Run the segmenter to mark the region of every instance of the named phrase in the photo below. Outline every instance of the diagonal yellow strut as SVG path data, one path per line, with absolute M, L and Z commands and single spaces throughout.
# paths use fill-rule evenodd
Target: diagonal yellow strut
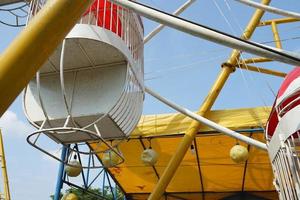
M 193 121 L 187 131 L 179 145 L 174 155 L 169 162 L 161 177 L 155 187 L 154 190 L 149 197 L 148 200 L 159 200 L 163 194 L 175 173 L 186 153 L 193 141 L 201 125 L 198 121 Z M 200 108 L 198 114 L 204 116 L 206 112 L 210 110 L 213 105 L 230 74 L 230 73 L 234 71 L 234 66 L 238 63 L 240 55 L 240 51 L 236 50 L 233 50 L 232 54 L 226 63 L 224 63 L 220 73 L 218 77 Z M 260 10 L 256 10 L 250 21 L 247 26 L 241 38 L 245 39 L 249 39 L 252 35 L 255 29 L 259 23 L 265 11 Z M 262 4 L 268 5 L 271 0 L 262 0 Z
M 3 180 L 4 194 L 5 200 L 11 200 L 10 193 L 9 185 L 9 181 L 7 173 L 6 162 L 4 148 L 4 144 L 1 129 L 0 132 L 0 150 L 1 164 Z
M 47 2 L 44 8 L 31 20 L 29 24 L 4 52 L 0 57 L 0 116 L 5 112 L 8 107 L 33 77 L 38 69 L 46 60 L 56 48 L 75 24 L 76 22 L 84 12 L 92 1 L 93 0 L 52 0 Z

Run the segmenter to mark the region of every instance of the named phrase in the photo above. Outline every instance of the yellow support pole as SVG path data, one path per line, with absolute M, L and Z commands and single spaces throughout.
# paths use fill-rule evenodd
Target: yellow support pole
M 47 2 L 44 8 L 31 20 L 29 24 L 4 52 L 0 57 L 0 103 L 0 116 L 4 113 L 9 106 L 22 90 L 34 76 L 36 72 L 56 48 L 75 24 L 80 17 L 88 7 L 93 0 L 52 0 Z
M 193 141 L 201 125 L 199 122 L 193 121 L 188 129 L 185 134 L 176 151 L 172 157 L 162 175 L 148 199 L 149 200 L 159 200 L 162 196 L 168 185 L 175 173 L 186 153 Z M 228 61 L 224 64 L 218 77 L 211 89 L 208 95 L 202 104 L 199 110 L 198 115 L 205 116 L 206 112 L 210 110 L 213 105 L 231 72 L 233 72 L 235 66 L 238 62 L 240 55 L 240 51 L 234 49 Z M 260 10 L 256 10 L 250 21 L 247 26 L 242 37 L 244 39 L 249 39 L 252 35 L 260 20 L 264 13 L 264 11 Z M 268 5 L 271 0 L 262 0 L 262 4 Z
M 273 35 L 275 43 L 277 48 L 282 49 L 282 45 L 280 39 L 279 33 L 278 32 L 277 25 L 275 21 L 274 20 L 271 24 Z
M 262 22 L 259 24 L 271 25 L 274 39 L 276 46 L 276 47 L 281 49 L 282 48 L 282 44 L 281 43 L 279 34 L 277 26 L 278 23 L 288 23 L 296 21 L 294 20 L 298 20 L 300 19 L 288 18 L 282 18 L 284 19 L 279 19 L 271 20 L 263 22 Z M 240 64 L 243 65 L 251 63 L 258 63 L 274 61 L 268 58 L 258 57 L 256 58 L 251 58 L 240 61 Z M 241 67 L 241 68 L 245 69 L 242 67 Z M 279 75 L 280 76 L 284 74 Z M 281 73 L 280 71 L 279 73 Z
M 274 22 L 277 24 L 287 23 L 296 22 L 300 21 L 300 19 L 292 18 L 278 18 L 280 19 L 276 19 L 268 20 L 260 22 L 258 26 L 264 26 L 271 25 L 273 21 Z
M 286 73 L 277 71 L 264 68 L 253 66 L 244 64 L 240 64 L 236 66 L 236 67 L 250 71 L 261 73 L 262 73 L 275 76 L 279 77 L 283 77 L 283 78 L 287 75 Z
M 253 58 L 245 59 L 240 61 L 240 64 L 245 64 L 256 63 L 269 62 L 273 61 L 272 59 L 260 57 L 255 57 L 257 58 Z
M 0 151 L 1 163 L 2 173 L 4 184 L 4 192 L 5 200 L 11 200 L 10 195 L 9 183 L 8 178 L 6 166 L 5 154 L 4 149 L 4 145 L 2 135 L 2 133 L 0 129 Z

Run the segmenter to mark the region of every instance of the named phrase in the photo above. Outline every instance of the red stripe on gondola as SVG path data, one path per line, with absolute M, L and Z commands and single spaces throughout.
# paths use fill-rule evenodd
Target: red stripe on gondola
M 97 17 L 97 25 L 111 31 L 115 33 L 121 37 L 122 31 L 122 24 L 120 19 L 118 15 L 118 13 L 120 13 L 122 8 L 108 1 L 102 0 L 96 0 L 88 9 L 84 14 L 84 16 L 89 15 L 87 14 L 92 13 L 94 17 Z

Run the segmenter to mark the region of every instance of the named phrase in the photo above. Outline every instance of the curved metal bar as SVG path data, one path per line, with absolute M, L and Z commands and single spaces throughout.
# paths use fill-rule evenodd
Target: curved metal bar
M 61 53 L 60 58 L 60 81 L 61 91 L 63 98 L 66 109 L 69 116 L 71 116 L 70 110 L 67 102 L 65 86 L 64 81 L 64 57 L 65 49 L 66 39 L 64 39 L 62 43 Z
M 126 75 L 125 84 L 123 86 L 122 93 L 117 101 L 117 103 L 110 109 L 108 113 L 110 113 L 108 114 L 114 118 L 114 114 L 115 114 L 122 103 L 124 99 L 124 96 L 126 96 L 126 92 L 128 87 L 128 83 L 130 79 L 129 73 L 129 69 L 127 66 Z
M 118 145 L 112 146 L 108 143 L 101 137 L 98 136 L 98 134 L 92 131 L 80 128 L 68 127 L 61 127 L 59 128 L 54 128 L 42 129 L 35 131 L 27 137 L 27 140 L 29 144 L 33 145 L 35 144 L 31 142 L 30 138 L 35 135 L 41 133 L 45 134 L 45 132 L 56 132 L 61 131 L 74 132 L 78 131 L 86 133 L 92 136 L 98 138 L 94 140 L 101 140 L 108 148 L 108 149 L 100 151 L 91 151 L 87 152 L 83 151 L 71 150 L 73 151 L 80 154 L 88 155 L 93 154 L 104 153 L 110 150 L 114 151 L 116 154 L 124 160 L 124 159 L 120 153 L 113 149 Z M 65 146 L 67 145 L 62 144 Z
M 123 156 L 120 152 L 118 147 L 119 145 L 123 140 L 118 140 L 120 141 L 116 143 L 113 145 L 109 145 L 108 143 L 104 143 L 107 144 L 111 147 L 112 147 L 111 151 L 112 149 L 117 155 L 123 159 L 123 162 L 126 160 L 123 158 Z M 101 134 L 96 124 L 94 124 L 95 131 L 97 132 L 97 136 L 98 134 L 100 138 L 101 136 Z M 115 151 L 116 148 L 118 151 Z M 110 142 L 113 143 L 113 141 Z M 107 152 L 106 150 L 105 152 Z
M 12 27 L 22 27 L 26 25 L 25 23 L 23 24 L 11 24 L 1 21 L 0 22 L 1 24 Z
M 39 150 L 49 156 L 60 162 L 64 163 L 64 164 L 69 166 L 76 167 L 75 165 L 69 164 L 68 160 L 62 160 L 56 156 L 52 154 L 46 150 L 39 146 L 35 143 L 31 141 L 31 138 L 36 135 L 45 134 L 45 131 L 54 131 L 66 129 L 74 130 L 74 128 L 67 127 L 65 128 L 56 128 L 40 130 L 36 131 L 31 134 L 26 138 L 27 142 L 35 148 Z M 113 151 L 120 159 L 120 160 L 116 165 L 122 164 L 125 160 L 123 156 L 119 151 L 117 146 L 114 147 L 108 144 L 107 142 L 103 141 L 102 141 L 108 148 L 107 150 L 103 151 L 93 151 L 85 152 L 73 149 L 71 149 L 68 145 L 62 144 L 63 146 L 64 147 L 68 149 L 69 151 L 77 154 L 88 155 L 93 155 L 98 156 L 97 154 L 101 153 L 105 153 L 109 151 Z M 98 166 L 96 165 L 91 166 L 82 166 L 80 167 L 84 169 L 99 168 L 105 168 L 105 167 L 101 165 Z M 87 133 L 91 133 L 91 131 L 85 130 L 83 130 Z M 101 138 L 98 139 L 102 140 Z
M 132 88 L 132 84 L 130 84 L 132 79 L 130 76 L 130 79 L 128 83 L 128 86 L 126 90 L 126 96 L 124 97 L 125 99 L 123 100 L 124 104 L 120 105 L 121 110 L 115 118 L 117 124 L 121 125 L 122 121 L 121 120 L 123 117 L 127 115 L 130 105 L 132 102 L 132 97 L 131 92 L 130 92 Z M 126 120 L 126 117 L 125 118 Z
M 39 102 L 40 105 L 43 113 L 50 127 L 52 127 L 51 124 L 51 123 L 48 116 L 45 108 L 43 102 L 41 94 L 40 85 L 40 74 L 39 70 L 36 74 L 37 90 Z
M 132 81 L 133 82 L 129 83 L 133 85 L 133 89 L 131 92 L 133 93 L 135 101 L 134 105 L 135 105 L 132 111 L 130 111 L 134 113 L 130 115 L 132 117 L 129 124 L 126 127 L 124 124 L 124 128 L 125 132 L 129 133 L 131 132 L 130 129 L 131 129 L 130 127 L 135 127 L 135 126 L 138 122 L 139 117 L 140 119 L 141 113 L 141 105 L 143 101 L 143 99 L 144 91 L 139 86 L 137 78 L 134 75 L 131 70 Z M 140 97 L 140 93 L 142 94 Z M 129 128 L 129 131 L 128 129 Z
M 131 133 L 134 129 L 138 123 L 142 113 L 142 109 L 138 109 L 141 108 L 140 105 L 139 105 L 135 106 L 135 107 L 133 111 L 135 113 L 132 115 L 133 117 L 130 124 L 126 127 L 125 131 L 128 133 Z M 143 98 L 143 93 L 138 91 L 137 92 L 136 99 Z M 141 101 L 136 100 L 139 102 Z M 139 104 L 141 104 L 140 102 Z
M 135 116 L 136 114 L 134 121 L 136 121 L 136 124 L 131 126 L 131 128 L 127 130 L 130 134 L 135 128 L 139 121 L 138 121 L 140 118 L 142 114 L 142 111 L 144 110 L 140 109 L 136 112 Z M 144 93 L 143 92 L 139 92 L 140 94 L 140 98 L 143 98 L 144 97 Z M 139 103 L 142 104 L 142 102 Z
M 102 120 L 102 119 L 108 115 L 106 112 L 105 114 L 101 116 L 93 122 L 81 128 L 86 129 L 92 126 Z
M 27 142 L 35 148 L 39 150 L 47 155 L 60 162 L 68 166 L 75 167 L 79 168 L 78 167 L 78 166 L 70 164 L 69 163 L 68 161 L 61 160 L 61 159 L 54 155 L 50 153 L 38 146 L 32 143 L 31 144 L 28 138 L 29 137 L 33 135 L 30 135 L 27 137 Z M 85 169 L 94 168 L 92 169 L 100 168 L 104 168 L 104 166 L 92 166 L 94 167 L 89 166 L 85 167 L 86 166 L 81 166 L 81 168 Z M 67 149 L 71 149 L 66 146 L 67 145 L 63 145 L 63 146 L 69 148 Z
M 72 111 L 73 104 L 73 100 L 75 89 L 76 84 L 77 74 L 78 71 L 75 71 L 74 74 L 73 85 L 72 92 L 71 96 L 72 94 L 70 101 L 70 111 Z
M 111 146 L 111 147 L 119 149 L 118 148 L 118 146 L 124 141 L 123 138 L 121 139 L 113 139 L 108 141 L 112 141 L 110 142 L 115 144 L 109 146 Z M 97 124 L 94 124 L 94 128 L 98 136 L 101 137 L 101 134 L 98 127 L 97 128 Z M 97 143 L 96 149 L 97 148 L 101 146 L 99 146 L 101 143 L 101 141 L 97 142 L 90 142 L 89 145 L 93 143 Z M 108 151 L 109 150 L 105 150 L 100 153 L 104 153 Z
M 59 69 L 60 74 L 60 78 L 61 94 L 62 94 L 64 103 L 68 114 L 68 118 L 70 118 L 74 126 L 80 127 L 73 118 L 71 112 L 71 110 L 68 104 L 64 80 L 64 63 L 65 51 L 66 39 L 64 39 L 62 43 L 62 46 L 60 58 L 60 71 Z M 71 98 L 71 102 L 72 101 L 74 93 L 74 87 L 73 90 Z M 74 83 L 75 85 L 75 82 Z
M 126 105 L 125 111 L 122 113 L 123 115 L 121 119 L 123 118 L 122 122 L 119 118 L 119 125 L 122 129 L 123 131 L 125 130 L 124 127 L 126 126 L 126 122 L 127 123 L 131 124 L 135 122 L 133 120 L 129 121 L 130 116 L 134 115 L 135 110 L 137 109 L 139 100 L 136 95 L 135 92 L 136 86 L 134 83 L 134 76 L 131 75 L 131 79 L 129 83 L 130 87 L 128 91 L 127 92 L 129 93 L 128 97 L 129 101 L 129 105 Z
M 35 139 L 33 143 L 36 144 L 36 143 L 39 138 L 41 134 L 40 132 Z M 39 129 L 40 130 L 43 128 L 46 122 L 46 120 L 44 120 L 41 125 Z
M 24 90 L 23 97 L 23 103 L 22 105 L 25 116 L 29 123 L 33 126 L 38 129 L 40 126 L 36 123 L 29 117 L 27 109 L 25 103 L 26 105 L 26 96 L 28 85 L 27 85 Z
M 74 119 L 71 113 L 72 104 L 73 100 L 75 87 L 75 83 L 77 75 L 77 72 L 75 72 L 73 83 L 73 87 L 72 94 L 70 102 L 70 106 L 69 106 L 67 101 L 67 97 L 64 80 L 64 63 L 65 51 L 66 39 L 64 39 L 62 43 L 62 46 L 60 60 L 60 71 L 59 69 L 60 75 L 60 81 L 61 91 L 63 98 L 66 109 L 68 114 L 68 118 L 70 118 L 74 126 L 79 127 L 81 126 L 74 120 Z

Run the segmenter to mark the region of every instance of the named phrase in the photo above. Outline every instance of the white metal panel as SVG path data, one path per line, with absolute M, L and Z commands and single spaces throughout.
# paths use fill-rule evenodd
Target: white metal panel
M 107 113 L 113 107 L 120 97 L 123 91 L 123 86 L 125 83 L 126 69 L 126 65 L 119 65 L 111 67 L 103 68 L 98 68 L 91 70 L 84 70 L 77 72 L 71 72 L 65 73 L 65 84 L 68 103 L 72 102 L 72 106 L 71 113 L 73 117 L 84 116 L 92 116 Z M 64 104 L 60 86 L 59 75 L 57 74 L 41 76 L 41 96 L 43 100 L 46 111 L 50 119 L 65 119 L 68 115 L 67 111 Z M 33 121 L 42 121 L 44 118 L 38 105 L 38 97 L 35 80 L 32 80 L 26 98 L 28 114 Z
M 300 130 L 300 124 L 299 120 L 300 112 L 300 105 L 299 105 L 292 109 L 283 116 L 279 122 L 276 128 L 268 147 L 269 154 L 271 161 L 274 159 L 277 153 L 281 147 L 282 142 L 286 141 L 289 136 L 290 136 L 299 130 Z
M 124 62 L 127 60 L 122 52 L 117 48 L 109 43 L 102 42 L 99 38 L 96 41 L 95 37 L 88 38 L 70 38 L 66 40 L 65 49 L 69 50 L 65 52 L 64 61 L 64 69 L 67 70 L 99 66 L 107 65 Z M 59 71 L 61 50 L 61 44 L 49 58 L 47 62 L 43 65 L 40 71 L 42 73 L 54 72 L 55 70 Z M 106 34 L 107 30 L 99 28 L 98 33 L 99 35 L 103 34 L 107 36 L 112 38 L 117 37 L 113 34 Z M 82 32 L 81 37 L 87 37 L 85 32 Z M 70 33 L 71 35 L 73 31 L 76 31 L 77 24 Z M 85 27 L 81 27 L 84 29 Z

